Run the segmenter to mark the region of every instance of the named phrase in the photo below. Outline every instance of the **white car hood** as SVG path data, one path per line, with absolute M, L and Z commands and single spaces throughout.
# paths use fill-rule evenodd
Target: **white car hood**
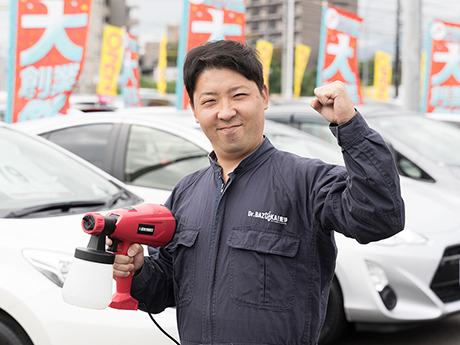
M 43 218 L 17 219 L 1 219 L 1 228 L 8 231 L 8 238 L 14 243 L 23 248 L 30 248 L 48 250 L 73 254 L 76 247 L 86 247 L 89 241 L 91 235 L 85 233 L 80 225 L 84 214 Z M 105 211 L 100 213 L 104 215 L 109 212 Z
M 426 235 L 436 233 L 436 234 L 456 231 L 460 230 L 460 197 L 453 192 L 450 192 L 440 188 L 435 183 L 418 181 L 405 177 L 401 177 L 401 183 L 402 195 L 405 203 L 406 217 L 406 228 L 418 233 Z

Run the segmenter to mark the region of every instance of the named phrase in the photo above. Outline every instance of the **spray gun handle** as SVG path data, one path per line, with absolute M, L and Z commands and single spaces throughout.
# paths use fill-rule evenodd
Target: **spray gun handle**
M 138 301 L 131 296 L 131 289 L 133 273 L 131 271 L 128 276 L 124 278 L 120 277 L 116 277 L 116 291 L 113 295 L 111 304 L 109 305 L 111 308 L 129 310 L 138 310 Z M 129 248 L 132 243 L 124 242 L 119 241 L 118 246 L 118 251 L 114 254 L 121 254 L 126 255 Z

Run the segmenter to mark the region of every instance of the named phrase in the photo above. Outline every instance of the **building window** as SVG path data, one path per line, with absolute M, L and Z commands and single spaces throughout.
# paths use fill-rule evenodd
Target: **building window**
M 278 12 L 278 6 L 276 5 L 272 5 L 268 7 L 268 13 L 271 14 L 277 14 Z

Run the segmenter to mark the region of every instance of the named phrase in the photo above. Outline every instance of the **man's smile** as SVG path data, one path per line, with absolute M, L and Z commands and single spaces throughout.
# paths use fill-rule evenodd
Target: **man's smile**
M 230 133 L 236 131 L 240 126 L 241 128 L 242 124 L 233 124 L 235 125 L 231 125 L 221 126 L 217 128 L 218 130 L 223 132 L 226 133 Z

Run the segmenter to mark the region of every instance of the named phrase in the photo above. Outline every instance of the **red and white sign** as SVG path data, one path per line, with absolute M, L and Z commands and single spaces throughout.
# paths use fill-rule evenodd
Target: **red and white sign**
M 10 122 L 15 122 L 51 116 L 61 113 L 65 114 L 68 107 L 68 98 L 76 85 L 84 59 L 89 18 L 91 0 L 11 0 L 10 5 L 11 11 L 11 26 L 14 31 L 10 41 L 11 52 L 9 59 L 8 106 L 5 121 Z
M 214 0 L 184 0 L 184 12 L 182 28 L 179 45 L 178 60 L 178 68 L 182 69 L 184 58 L 186 54 L 190 49 L 208 41 L 223 40 L 231 40 L 244 42 L 246 4 L 246 0 L 234 0 L 230 1 Z M 183 85 L 182 73 L 180 73 L 176 86 L 177 103 L 176 106 L 180 109 L 188 108 L 189 100 Z

